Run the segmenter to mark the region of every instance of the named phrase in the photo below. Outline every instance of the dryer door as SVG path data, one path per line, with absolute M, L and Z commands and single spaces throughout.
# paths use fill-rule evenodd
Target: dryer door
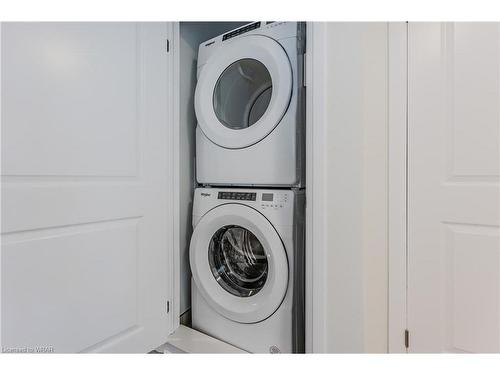
M 240 204 L 224 204 L 213 209 L 203 216 L 195 228 L 190 245 L 190 260 L 193 279 L 205 300 L 219 313 L 229 319 L 244 323 L 252 323 L 264 320 L 274 313 L 284 299 L 288 283 L 288 261 L 282 241 L 274 228 L 264 216 L 250 207 Z
M 195 110 L 199 126 L 205 135 L 214 143 L 224 148 L 244 148 L 256 143 L 266 137 L 280 122 L 288 107 L 292 91 L 292 70 L 286 53 L 279 43 L 268 37 L 257 35 L 250 35 L 226 42 L 227 44 L 211 57 L 200 72 L 195 95 Z

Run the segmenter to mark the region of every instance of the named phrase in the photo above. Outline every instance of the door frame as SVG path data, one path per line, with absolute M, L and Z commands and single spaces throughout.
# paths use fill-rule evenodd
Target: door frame
M 329 68 L 326 58 L 327 42 L 327 31 L 326 24 L 321 22 L 307 22 L 306 68 L 306 172 L 307 187 L 306 192 L 306 316 L 305 326 L 306 352 L 324 352 L 329 341 L 324 328 L 328 319 L 324 296 L 326 289 L 324 284 L 328 270 L 324 267 L 327 254 L 326 234 L 328 233 L 324 220 L 325 210 L 323 202 L 329 197 L 323 161 L 328 151 L 325 141 L 327 128 L 326 113 L 328 107 L 327 94 L 328 87 L 324 83 L 323 72 Z M 406 242 L 406 185 L 407 167 L 406 163 L 407 121 L 407 22 L 392 23 L 388 25 L 388 205 L 387 210 L 388 224 L 388 352 L 407 352 L 404 343 L 404 331 L 406 327 L 406 269 L 407 265 Z M 179 326 L 180 274 L 180 230 L 179 151 L 180 130 L 179 95 L 175 95 L 179 89 L 180 55 L 178 51 L 180 40 L 180 26 L 178 22 L 171 22 L 168 26 L 172 29 L 171 52 L 173 81 L 171 97 L 173 129 L 172 143 L 174 177 L 172 181 L 173 217 L 173 240 L 172 327 L 173 332 Z
M 407 280 L 408 276 L 407 229 L 407 210 L 408 192 L 407 188 L 408 176 L 407 172 L 408 152 L 407 148 L 408 140 L 408 22 L 390 22 L 388 32 L 388 134 L 388 268 L 389 272 L 388 295 L 388 353 L 405 353 L 409 350 L 405 347 L 405 331 L 407 327 Z
M 326 113 L 327 103 L 326 98 L 327 90 L 322 73 L 328 69 L 326 58 L 326 24 L 321 22 L 306 22 L 306 56 L 305 60 L 306 102 L 306 225 L 306 245 L 305 260 L 306 264 L 305 291 L 305 353 L 325 352 L 326 342 L 325 323 L 327 319 L 325 308 L 325 299 L 323 295 L 325 291 L 326 270 L 323 266 L 326 255 L 326 237 L 327 229 L 323 218 L 324 210 L 322 203 L 327 197 L 327 193 L 323 162 L 326 158 L 325 134 L 326 130 Z
M 2 300 L 1 296 L 2 286 L 2 277 L 0 277 L 0 346 L 3 347 L 2 340 L 3 335 L 2 334 Z M 0 73 L 2 70 L 2 22 L 0 22 Z M 0 247 L 0 273 L 1 275 L 2 265 L 2 250 Z M 2 102 L 0 99 L 0 120 L 2 117 Z M 3 199 L 0 199 L 0 212 L 2 212 L 2 207 Z M 4 215 L 0 215 L 0 227 L 1 229 L 2 220 L 2 216 Z M 1 133 L 3 132 L 0 132 L 0 146 L 2 141 L 1 137 Z M 0 157 L 0 162 L 1 160 L 1 155 Z
M 178 182 L 175 177 L 178 172 L 178 158 L 179 137 L 178 126 L 175 125 L 179 123 L 178 97 L 176 89 L 179 79 L 179 68 L 178 53 L 174 53 L 174 49 L 169 45 L 177 38 L 178 32 L 178 23 L 171 22 L 167 22 L 167 34 L 166 49 L 168 64 L 167 72 L 168 76 L 167 80 L 168 84 L 168 103 L 166 103 L 170 121 L 169 132 L 170 145 L 168 145 L 170 152 L 171 170 L 174 176 L 171 180 L 171 188 L 172 190 L 170 206 L 173 214 L 170 218 L 169 228 L 167 229 L 170 233 L 171 243 L 171 248 L 169 256 L 169 272 L 171 278 L 169 294 L 171 298 L 167 307 L 170 313 L 170 333 L 173 333 L 179 325 L 179 267 L 178 240 L 178 224 L 179 209 Z
M 328 230 L 324 219 L 327 214 L 324 203 L 328 198 L 328 187 L 326 181 L 325 161 L 328 150 L 325 141 L 327 132 L 328 88 L 325 83 L 323 72 L 329 69 L 326 52 L 328 48 L 327 24 L 322 22 L 307 22 L 306 73 L 306 181 L 306 202 L 306 317 L 305 332 L 307 353 L 324 352 L 328 349 L 328 340 L 326 326 L 328 319 L 325 298 L 327 290 L 328 271 L 325 267 L 328 249 L 327 238 Z M 406 297 L 407 271 L 407 246 L 406 242 L 407 222 L 407 22 L 389 22 L 387 32 L 387 78 L 388 103 L 387 114 L 387 205 L 386 209 L 387 231 L 387 263 L 388 275 L 387 290 L 387 352 L 392 353 L 406 353 L 405 340 L 405 332 L 407 325 Z
M 173 250 L 172 259 L 172 272 L 173 278 L 171 294 L 173 299 L 171 308 L 172 314 L 172 333 L 180 326 L 180 253 L 181 235 L 180 180 L 180 80 L 180 22 L 168 22 L 171 38 L 168 43 L 170 46 L 169 56 L 172 63 L 169 72 L 172 76 L 172 84 L 168 86 L 171 91 L 168 105 L 171 106 L 172 126 L 172 142 L 171 146 L 173 167 L 172 165 L 173 177 L 171 180 L 172 184 L 172 205 L 173 209 L 172 224 L 172 246 Z

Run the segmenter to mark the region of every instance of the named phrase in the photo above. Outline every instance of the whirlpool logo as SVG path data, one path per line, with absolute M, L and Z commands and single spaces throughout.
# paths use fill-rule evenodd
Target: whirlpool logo
M 203 197 L 207 197 L 211 196 L 211 193 L 203 193 L 202 191 L 201 196 Z

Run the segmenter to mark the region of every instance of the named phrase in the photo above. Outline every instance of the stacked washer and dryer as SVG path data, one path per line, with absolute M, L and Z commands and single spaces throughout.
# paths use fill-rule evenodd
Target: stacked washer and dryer
M 192 274 L 192 323 L 194 328 L 249 352 L 304 352 L 304 317 L 305 157 L 305 99 L 304 76 L 305 24 L 296 22 L 254 22 L 202 43 L 199 48 L 195 108 L 198 125 L 196 131 L 196 175 L 199 186 L 195 191 L 193 207 L 193 233 L 190 246 L 190 262 Z

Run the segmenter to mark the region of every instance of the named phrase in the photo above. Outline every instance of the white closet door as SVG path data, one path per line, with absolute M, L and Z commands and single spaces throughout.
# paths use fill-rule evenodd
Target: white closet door
M 408 323 L 411 352 L 500 352 L 500 190 L 499 186 L 500 168 L 499 94 L 500 46 L 499 24 L 481 23 L 431 24 L 415 23 L 409 25 L 409 88 L 408 241 L 409 266 L 408 283 Z
M 4 351 L 15 350 L 69 352 L 146 352 L 163 343 L 171 329 L 172 322 L 166 306 L 171 294 L 171 222 L 170 181 L 171 161 L 169 147 L 170 132 L 168 112 L 168 56 L 165 49 L 169 25 L 164 23 L 137 24 L 131 23 L 4 23 L 1 30 L 2 116 L 2 155 L 1 344 Z

